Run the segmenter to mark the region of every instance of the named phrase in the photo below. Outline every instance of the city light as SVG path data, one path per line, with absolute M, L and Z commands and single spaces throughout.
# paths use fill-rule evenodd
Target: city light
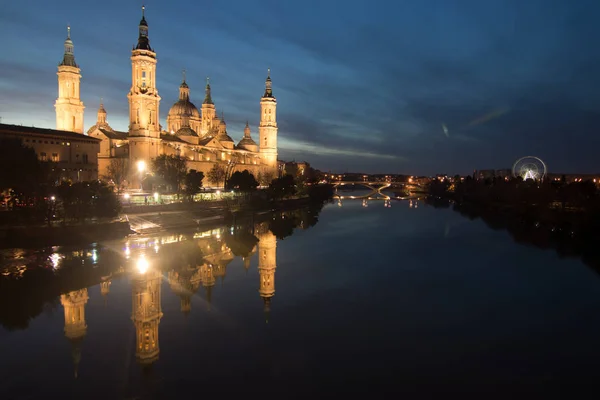
M 128 200 L 130 197 L 129 193 L 125 193 L 123 197 L 124 197 L 124 199 Z
M 158 201 L 159 197 L 159 193 L 155 192 L 153 196 L 154 196 L 154 200 L 157 201 Z
M 145 258 L 144 255 L 140 255 L 137 261 L 137 263 L 136 265 L 139 273 L 141 274 L 145 274 L 147 271 L 149 267 L 149 263 L 148 262 Z
M 146 168 L 146 164 L 145 161 L 141 160 L 140 159 L 137 163 L 137 168 L 140 173 L 142 173 L 144 172 Z

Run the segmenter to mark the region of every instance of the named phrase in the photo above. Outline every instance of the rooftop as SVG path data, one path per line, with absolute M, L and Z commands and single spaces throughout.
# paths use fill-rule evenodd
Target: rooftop
M 69 131 L 65 131 L 59 130 L 24 126 L 20 125 L 4 124 L 0 124 L 0 135 L 5 134 L 27 134 L 49 136 L 57 136 L 65 139 L 74 140 L 86 140 L 100 142 L 100 139 L 95 138 L 82 134 Z

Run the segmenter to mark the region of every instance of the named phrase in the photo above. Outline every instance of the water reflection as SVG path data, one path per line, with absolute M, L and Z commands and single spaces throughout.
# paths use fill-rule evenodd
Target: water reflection
M 132 320 L 135 326 L 136 338 L 136 358 L 140 364 L 144 365 L 151 364 L 157 360 L 159 356 L 159 323 L 163 315 L 161 307 L 161 280 L 162 276 L 159 270 L 153 269 L 148 269 L 148 264 L 142 255 L 138 263 L 138 273 L 133 275 L 132 284 Z
M 77 378 L 79 364 L 81 359 L 81 344 L 87 332 L 87 327 L 85 317 L 85 306 L 89 300 L 87 288 L 85 288 L 61 295 L 61 303 L 64 308 L 64 315 L 65 325 L 64 330 L 66 338 L 70 341 L 72 348 L 72 356 L 75 370 L 74 374 Z
M 291 235 L 296 228 L 306 229 L 317 224 L 320 207 L 262 216 L 262 221 L 252 221 L 229 227 L 220 227 L 200 232 L 172 233 L 147 237 L 134 237 L 118 242 L 110 242 L 84 249 L 51 248 L 33 251 L 11 250 L 3 254 L 3 277 L 0 281 L 0 322 L 7 330 L 26 329 L 31 321 L 48 305 L 55 307 L 55 296 L 59 296 L 64 313 L 64 334 L 71 345 L 74 374 L 77 378 L 81 362 L 82 349 L 88 329 L 86 318 L 86 307 L 89 298 L 88 287 L 99 285 L 105 308 L 115 280 L 130 280 L 132 301 L 131 320 L 135 330 L 135 358 L 140 365 L 148 366 L 156 362 L 160 356 L 159 334 L 163 310 L 161 302 L 163 276 L 170 290 L 180 299 L 180 311 L 188 317 L 192 311 L 192 298 L 202 299 L 207 313 L 211 311 L 212 294 L 218 282 L 223 283 L 227 275 L 227 268 L 235 258 L 239 257 L 246 272 L 250 269 L 253 256 L 258 259 L 257 298 L 262 299 L 265 322 L 268 323 L 272 300 L 275 294 L 275 273 L 277 266 L 277 240 Z

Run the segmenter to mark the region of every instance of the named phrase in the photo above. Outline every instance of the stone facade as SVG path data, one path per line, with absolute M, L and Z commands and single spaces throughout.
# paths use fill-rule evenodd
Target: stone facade
M 127 96 L 129 104 L 129 126 L 127 132 L 116 131 L 108 124 L 106 111 L 101 103 L 96 124 L 87 130 L 87 135 L 101 140 L 98 156 L 99 176 L 109 178 L 108 167 L 116 159 L 127 159 L 130 170 L 130 187 L 139 187 L 140 175 L 134 167 L 142 162 L 149 167 L 152 159 L 162 154 L 183 156 L 188 160 L 188 168 L 204 172 L 205 177 L 215 164 L 221 164 L 231 172 L 247 169 L 255 175 L 259 173 L 277 174 L 277 144 L 276 99 L 273 94 L 270 69 L 265 84 L 265 92 L 260 101 L 259 143 L 255 142 L 251 136 L 250 127 L 247 123 L 241 140 L 236 144 L 228 133 L 223 114 L 219 118 L 211 94 L 211 88 L 207 77 L 204 100 L 199 111 L 190 100 L 190 89 L 185 80 L 185 73 L 179 89 L 179 99 L 168 112 L 166 130 L 160 124 L 160 98 L 156 85 L 157 54 L 150 45 L 148 27 L 143 8 L 137 44 L 132 51 L 131 59 L 132 71 L 132 85 Z M 57 117 L 57 126 L 74 132 L 83 133 L 79 121 L 83 119 L 83 104 L 79 99 L 79 87 L 80 71 L 73 54 L 73 44 L 69 33 L 65 46 L 64 60 L 59 67 L 59 95 L 56 103 Z M 210 186 L 210 182 L 205 178 L 205 186 Z
M 24 145 L 33 148 L 41 162 L 54 162 L 60 173 L 61 178 L 75 182 L 98 179 L 98 154 L 102 144 L 100 140 L 84 135 L 71 132 L 16 125 L 0 124 L 0 138 L 15 139 L 21 140 Z

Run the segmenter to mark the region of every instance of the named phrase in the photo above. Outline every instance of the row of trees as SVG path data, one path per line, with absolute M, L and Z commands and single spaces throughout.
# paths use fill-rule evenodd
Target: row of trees
M 194 177 L 188 177 L 187 164 L 187 158 L 176 155 L 161 155 L 152 160 L 151 166 L 152 174 L 145 175 L 142 186 L 147 189 L 155 188 L 166 192 L 191 194 L 197 185 L 188 186 L 190 179 L 194 182 Z M 318 173 L 307 164 L 287 163 L 284 169 L 277 174 L 273 171 L 265 170 L 258 171 L 253 177 L 258 186 L 269 186 L 275 178 L 290 175 L 294 178 L 301 192 L 307 184 L 318 182 Z M 245 182 L 248 176 L 240 177 L 234 170 L 240 166 L 234 159 L 225 164 L 215 163 L 206 174 L 207 181 L 213 186 L 224 187 L 228 189 L 240 186 L 240 178 L 243 186 L 252 186 L 252 181 Z M 118 188 L 123 188 L 127 182 L 128 175 L 137 173 L 129 170 L 128 160 L 124 158 L 112 159 L 107 169 L 107 174 L 104 178 L 112 183 Z M 233 178 L 234 184 L 230 182 Z
M 215 163 L 206 175 L 207 181 L 216 186 L 222 186 L 227 190 L 234 190 L 247 193 L 253 191 L 260 186 L 270 186 L 269 192 L 273 198 L 281 198 L 295 194 L 306 195 L 306 186 L 317 182 L 317 177 L 315 170 L 309 167 L 300 170 L 297 164 L 293 163 L 288 164 L 282 172 L 283 176 L 278 178 L 274 172 L 262 170 L 255 175 L 247 170 L 239 171 L 232 171 L 238 166 L 234 161 L 227 164 Z M 187 171 L 187 161 L 184 157 L 173 155 L 161 155 L 152 160 L 151 166 L 153 174 L 146 176 L 143 182 L 143 187 L 148 190 L 155 189 L 165 192 L 182 193 L 190 199 L 202 190 L 202 183 L 204 179 L 204 173 L 195 170 Z M 114 160 L 109 167 L 110 179 L 117 184 L 125 179 L 127 168 L 124 160 Z
M 508 179 L 502 178 L 497 178 L 482 180 L 474 180 L 469 176 L 463 180 L 455 178 L 453 183 L 446 180 L 435 180 L 431 182 L 428 189 L 430 194 L 437 197 L 448 197 L 460 202 L 465 201 L 475 203 L 481 203 L 505 205 L 512 205 L 535 206 L 539 208 L 559 208 L 563 210 L 592 211 L 600 211 L 600 192 L 594 182 L 588 181 L 567 183 L 565 177 L 560 180 L 548 180 L 541 182 L 530 179 L 524 181 L 521 177 Z

